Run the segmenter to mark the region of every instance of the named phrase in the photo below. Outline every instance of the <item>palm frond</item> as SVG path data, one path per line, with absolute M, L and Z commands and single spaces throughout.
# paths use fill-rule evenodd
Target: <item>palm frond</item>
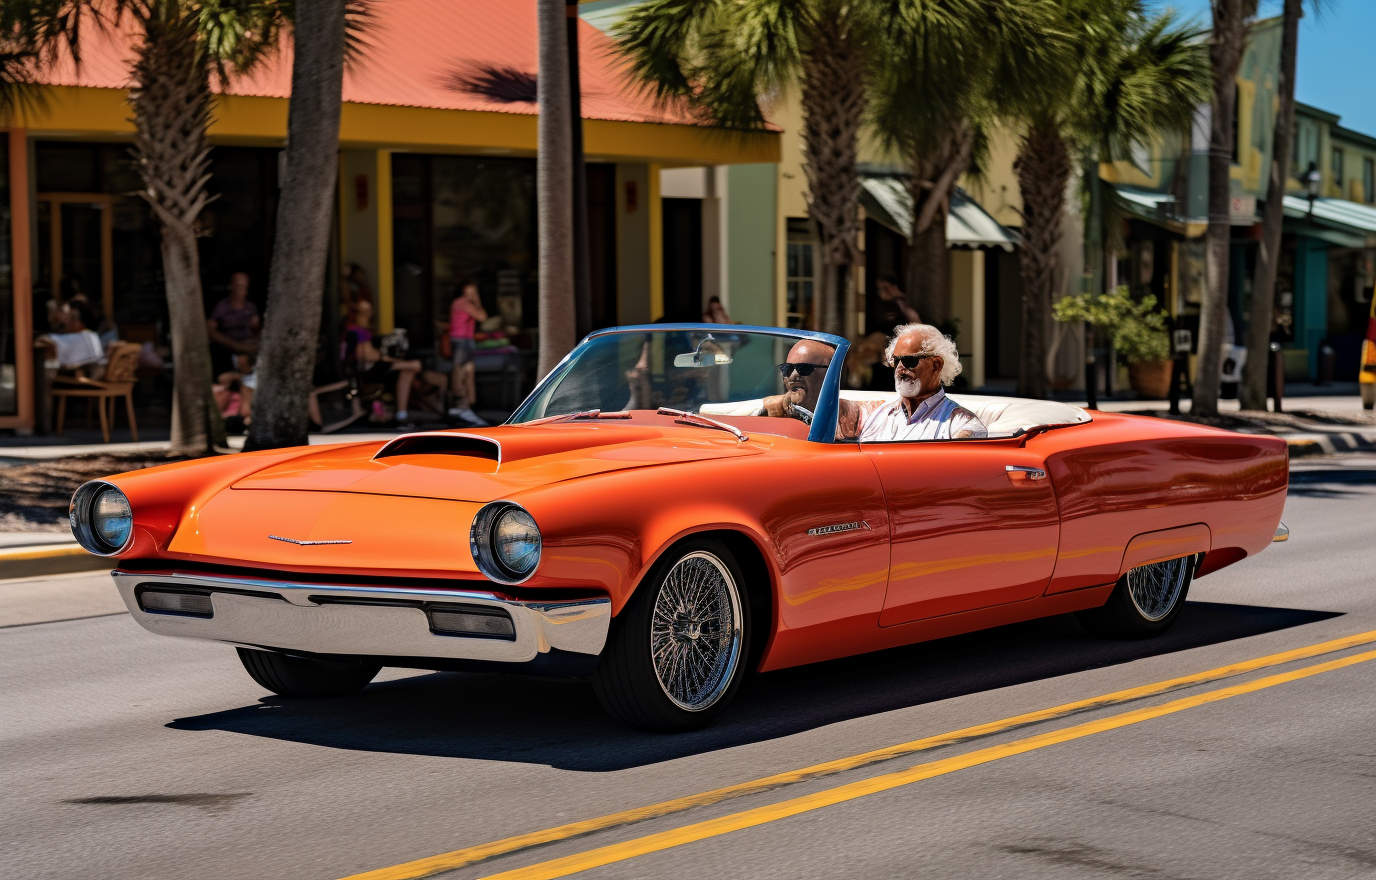
M 1210 99 L 1211 71 L 1205 34 L 1199 27 L 1180 24 L 1172 11 L 1147 19 L 1133 18 L 1120 38 L 1110 42 L 1099 59 L 1101 63 L 1086 68 L 1082 81 L 1082 96 L 1076 116 L 1082 139 L 1108 155 L 1122 155 L 1135 144 L 1157 133 L 1179 131 L 1189 126 L 1197 107 Z
M 653 0 L 636 7 L 614 31 L 619 53 L 627 62 L 633 77 L 662 104 L 683 100 L 717 125 L 730 129 L 757 130 L 766 122 L 759 105 L 760 96 L 772 93 L 798 79 L 808 31 L 815 26 L 817 0 Z
M 714 29 L 714 20 L 720 15 L 722 4 L 717 0 L 650 0 L 633 8 L 612 32 L 620 55 L 627 60 L 633 76 L 659 99 L 683 98 L 693 94 L 694 84 L 690 74 L 699 45 L 701 31 Z

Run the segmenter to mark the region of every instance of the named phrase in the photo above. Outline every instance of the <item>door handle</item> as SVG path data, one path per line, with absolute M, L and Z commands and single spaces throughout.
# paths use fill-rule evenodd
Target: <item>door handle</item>
M 1042 480 L 1046 477 L 1046 473 L 1044 469 L 1029 466 L 1011 465 L 1007 465 L 1005 469 L 1009 479 L 1016 482 L 1029 480 L 1034 481 Z

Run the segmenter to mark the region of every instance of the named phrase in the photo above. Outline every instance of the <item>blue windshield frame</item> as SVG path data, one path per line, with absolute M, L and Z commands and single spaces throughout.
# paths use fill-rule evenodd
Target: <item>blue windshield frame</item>
M 516 409 L 505 424 L 518 424 L 517 419 L 551 382 L 562 376 L 565 370 L 584 347 L 597 337 L 619 334 L 678 332 L 729 333 L 745 333 L 821 341 L 835 348 L 835 353 L 823 381 L 808 438 L 812 442 L 834 443 L 838 413 L 840 379 L 849 343 L 844 337 L 815 331 L 750 325 L 703 323 L 655 323 L 613 327 L 595 331 L 589 334 L 550 371 Z

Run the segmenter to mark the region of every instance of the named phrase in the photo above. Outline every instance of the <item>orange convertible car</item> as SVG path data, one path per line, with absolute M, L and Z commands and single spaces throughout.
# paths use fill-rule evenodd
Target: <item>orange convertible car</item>
M 260 685 L 285 697 L 337 696 L 362 689 L 384 665 L 443 670 L 500 670 L 590 677 L 605 708 L 632 725 L 669 731 L 706 724 L 725 708 L 746 672 L 805 664 L 1048 615 L 1076 612 L 1091 631 L 1134 638 L 1159 634 L 1179 615 L 1190 581 L 1260 551 L 1285 535 L 1279 520 L 1289 477 L 1284 442 L 1159 419 L 1091 412 L 1061 403 L 978 396 L 956 396 L 987 428 L 988 438 L 864 443 L 853 435 L 885 395 L 839 390 L 846 341 L 822 334 L 736 325 L 660 325 L 611 329 L 591 335 L 545 378 L 505 425 L 486 429 L 414 433 L 393 439 L 235 455 L 132 472 L 81 486 L 70 505 L 73 531 L 88 550 L 120 559 L 113 577 L 134 619 L 152 633 L 234 644 L 247 671 Z

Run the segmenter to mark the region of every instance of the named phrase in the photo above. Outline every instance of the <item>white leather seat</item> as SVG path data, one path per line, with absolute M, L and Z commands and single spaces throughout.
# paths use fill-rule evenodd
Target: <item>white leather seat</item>
M 1082 408 L 1055 401 L 980 395 L 950 394 L 951 399 L 972 412 L 986 426 L 990 437 L 1003 437 L 1014 436 L 1036 427 L 1080 424 L 1092 421 L 1089 413 Z M 759 411 L 764 404 L 760 398 L 755 400 L 701 405 L 700 411 L 706 415 L 749 416 Z M 869 401 L 889 401 L 897 398 L 893 392 L 885 392 L 842 390 L 840 394 L 841 398 L 859 403 Z

